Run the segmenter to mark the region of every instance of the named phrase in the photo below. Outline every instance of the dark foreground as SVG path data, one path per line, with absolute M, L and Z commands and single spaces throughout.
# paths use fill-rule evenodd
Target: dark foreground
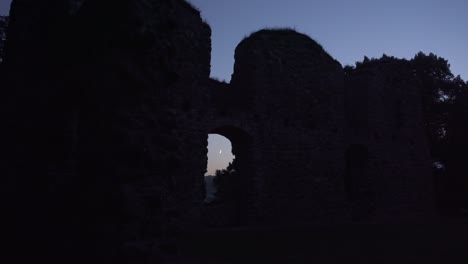
M 181 263 L 348 263 L 448 263 L 468 263 L 468 221 L 467 220 L 448 221 L 443 224 L 398 224 L 384 225 L 362 224 L 300 228 L 296 227 L 288 228 L 263 228 L 215 229 L 185 233 L 181 238 L 179 243 Z

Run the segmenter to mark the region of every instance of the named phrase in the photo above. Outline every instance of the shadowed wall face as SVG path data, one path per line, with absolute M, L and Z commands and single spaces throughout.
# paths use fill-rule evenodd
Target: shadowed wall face
M 371 215 L 374 219 L 401 219 L 410 218 L 431 219 L 434 212 L 433 178 L 431 173 L 428 143 L 426 139 L 423 119 L 421 94 L 407 61 L 396 60 L 392 62 L 373 63 L 352 72 L 347 76 L 346 83 L 347 135 L 350 146 L 357 145 L 365 146 L 368 150 L 367 176 L 370 180 L 359 184 L 360 192 L 374 194 L 375 210 Z
M 173 234 L 186 222 L 196 219 L 197 210 L 203 195 L 201 191 L 202 176 L 206 168 L 206 133 L 185 129 L 192 126 L 195 109 L 205 104 L 203 92 L 198 89 L 197 82 L 208 79 L 210 55 L 210 29 L 201 19 L 199 13 L 183 1 L 87 1 L 78 8 L 67 6 L 65 1 L 18 1 L 12 7 L 8 52 L 5 59 L 6 93 L 2 114 L 9 128 L 2 130 L 2 157 L 7 157 L 1 164 L 8 167 L 5 177 L 12 180 L 14 199 L 20 211 L 14 210 L 12 221 L 26 244 L 37 245 L 41 254 L 20 256 L 20 263 L 30 262 L 33 256 L 51 263 L 63 263 L 64 256 L 76 256 L 76 263 L 91 259 L 104 263 L 138 263 L 144 259 L 157 260 L 177 253 L 165 250 Z M 47 244 L 38 240 L 48 236 Z
M 343 205 L 344 201 L 343 184 L 342 180 L 344 152 L 344 110 L 341 106 L 343 99 L 343 72 L 340 64 L 330 57 L 321 46 L 307 36 L 288 29 L 274 29 L 257 31 L 242 41 L 236 49 L 234 72 L 231 84 L 239 93 L 245 94 L 245 100 L 252 101 L 253 124 L 259 131 L 254 136 L 260 161 L 255 166 L 256 172 L 262 180 L 263 187 L 262 191 L 264 216 L 267 220 L 280 222 L 297 221 L 313 221 L 319 216 L 324 218 L 331 217 L 340 210 L 329 210 L 331 204 Z M 328 184 L 317 184 L 324 181 Z

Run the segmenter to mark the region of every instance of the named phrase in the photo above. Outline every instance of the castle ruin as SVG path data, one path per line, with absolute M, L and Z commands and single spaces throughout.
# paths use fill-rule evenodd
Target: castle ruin
M 128 258 L 154 250 L 148 241 L 170 239 L 177 230 L 202 226 L 204 215 L 204 175 L 207 163 L 207 136 L 216 132 L 231 140 L 240 176 L 239 210 L 235 212 L 238 225 L 283 225 L 325 223 L 400 221 L 427 219 L 433 213 L 434 199 L 429 152 L 423 126 L 420 93 L 410 71 L 391 63 L 380 63 L 345 74 L 343 67 L 309 36 L 287 29 L 261 30 L 250 35 L 236 47 L 233 80 L 228 84 L 210 79 L 211 32 L 198 11 L 182 0 L 153 1 L 143 0 L 110 1 L 58 0 L 36 1 L 14 0 L 2 77 L 2 165 L 5 200 L 14 202 L 3 207 L 14 216 L 11 220 L 18 235 L 30 238 L 52 236 L 50 241 L 59 241 L 66 236 L 67 243 L 52 243 L 54 249 L 68 254 L 77 247 L 98 259 L 120 259 L 114 248 L 122 248 Z

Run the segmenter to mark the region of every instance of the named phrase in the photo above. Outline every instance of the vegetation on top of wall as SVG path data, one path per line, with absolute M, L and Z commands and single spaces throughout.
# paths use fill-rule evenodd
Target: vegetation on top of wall
M 251 32 L 250 36 L 251 35 L 258 33 L 267 33 L 271 32 L 288 34 L 291 33 L 298 33 L 295 27 L 291 27 L 287 26 L 285 27 L 266 27 L 257 31 Z
M 334 58 L 332 58 L 328 52 L 324 49 L 322 45 L 312 38 L 306 34 L 299 32 L 293 27 L 267 27 L 251 33 L 245 36 L 240 42 L 237 47 L 239 47 L 249 44 L 250 48 L 259 48 L 254 43 L 258 40 L 266 40 L 265 45 L 272 47 L 286 47 L 290 49 L 295 49 L 295 48 L 312 50 L 317 54 L 322 54 L 321 57 L 324 58 L 330 58 L 337 62 Z M 301 43 L 304 44 L 304 48 L 297 45 L 297 44 L 301 45 Z

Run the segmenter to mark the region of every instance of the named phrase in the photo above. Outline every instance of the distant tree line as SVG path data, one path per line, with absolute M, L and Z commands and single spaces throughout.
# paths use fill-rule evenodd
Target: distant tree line
M 468 158 L 465 154 L 468 150 L 468 83 L 459 76 L 454 76 L 450 69 L 450 65 L 447 60 L 432 53 L 428 54 L 420 52 L 409 60 L 396 58 L 384 54 L 380 59 L 364 57 L 364 61 L 356 62 L 356 66 L 348 66 L 344 68 L 346 74 L 350 74 L 355 70 L 361 69 L 377 63 L 399 63 L 409 67 L 419 86 L 422 99 L 424 124 L 432 158 L 436 189 L 439 206 L 442 212 L 448 214 L 458 213 L 463 209 L 468 210 Z
M 235 159 L 229 163 L 226 169 L 216 170 L 214 177 L 213 182 L 216 187 L 215 199 L 212 201 L 215 203 L 235 203 L 238 196 L 238 191 L 239 183 L 239 178 L 237 174 L 239 172 L 235 169 L 236 163 Z

